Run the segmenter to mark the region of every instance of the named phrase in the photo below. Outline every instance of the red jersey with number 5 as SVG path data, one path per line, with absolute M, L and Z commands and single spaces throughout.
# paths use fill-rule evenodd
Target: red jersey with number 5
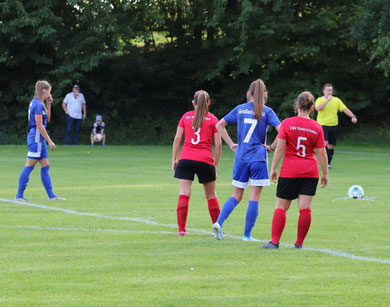
M 184 114 L 179 122 L 178 126 L 184 129 L 185 140 L 184 141 L 184 145 L 180 154 L 179 160 L 186 159 L 203 162 L 209 164 L 213 165 L 214 161 L 212 151 L 212 142 L 214 134 L 217 133 L 216 125 L 218 122 L 218 120 L 212 113 L 208 112 L 201 127 L 198 131 L 194 131 L 192 127 L 192 123 L 195 115 L 195 111 L 191 111 Z
M 325 147 L 325 142 L 322 127 L 315 121 L 311 119 L 297 116 L 285 119 L 282 123 L 278 134 L 278 138 L 286 140 L 285 153 L 280 173 L 280 177 L 291 178 L 318 178 L 319 175 L 317 159 L 315 153 L 315 148 L 321 148 Z

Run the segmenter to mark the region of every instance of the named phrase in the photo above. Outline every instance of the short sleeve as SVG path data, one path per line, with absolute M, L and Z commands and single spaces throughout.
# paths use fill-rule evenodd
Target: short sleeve
M 319 104 L 323 103 L 321 101 L 321 98 L 317 98 L 315 102 L 315 106 L 316 108 Z
M 81 92 L 80 95 L 80 100 L 82 104 L 85 104 L 86 102 L 83 94 Z
M 340 100 L 342 99 L 338 99 L 339 104 L 338 102 L 338 108 L 339 112 L 342 112 L 345 108 L 346 110 L 346 108 L 345 104 Z
M 237 114 L 238 106 L 236 107 L 225 116 L 224 119 L 228 124 L 236 123 L 237 121 Z
M 285 121 L 283 121 L 280 127 L 278 134 L 278 138 L 285 140 L 287 139 L 287 135 L 285 127 L 286 124 Z
M 216 126 L 218 122 L 218 118 L 214 116 L 213 118 L 213 122 L 214 134 L 218 132 L 217 128 L 216 127 Z
M 269 111 L 267 113 L 267 124 L 275 128 L 276 127 L 280 124 L 280 121 L 274 111 L 270 108 L 269 107 Z
M 67 94 L 64 99 L 64 103 L 67 104 L 69 101 L 69 94 Z
M 180 127 L 184 129 L 185 128 L 184 121 L 184 116 L 186 115 L 183 115 L 178 124 L 178 127 Z
M 43 114 L 44 110 L 42 103 L 36 103 L 32 110 L 32 114 L 36 115 L 37 114 Z
M 103 130 L 105 127 L 105 123 L 103 121 L 101 126 Z
M 319 131 L 316 144 L 316 148 L 324 148 L 326 146 L 324 138 L 323 129 L 321 128 L 320 127 Z

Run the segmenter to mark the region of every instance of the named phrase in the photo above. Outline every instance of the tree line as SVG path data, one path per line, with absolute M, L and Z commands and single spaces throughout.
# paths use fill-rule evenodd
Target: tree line
M 191 107 L 192 94 L 200 88 L 209 92 L 211 97 L 211 110 L 218 118 L 224 115 L 234 106 L 244 101 L 247 88 L 254 79 L 260 78 L 265 81 L 269 94 L 268 103 L 282 119 L 293 114 L 293 102 L 299 92 L 309 90 L 320 97 L 322 85 L 329 82 L 333 84 L 337 95 L 358 115 L 360 121 L 374 125 L 385 124 L 390 115 L 389 101 L 390 45 L 390 2 L 386 0 L 317 0 L 313 1 L 297 0 L 110 0 L 85 1 L 81 0 L 2 0 L 0 4 L 0 144 L 24 142 L 27 128 L 27 106 L 32 97 L 35 81 L 45 79 L 53 85 L 53 121 L 48 129 L 55 140 L 63 141 L 65 126 L 65 118 L 61 104 L 66 93 L 70 92 L 73 84 L 80 84 L 87 101 L 88 117 L 82 126 L 86 143 L 95 115 L 102 114 L 113 143 L 144 143 L 157 144 L 171 142 L 179 117 Z

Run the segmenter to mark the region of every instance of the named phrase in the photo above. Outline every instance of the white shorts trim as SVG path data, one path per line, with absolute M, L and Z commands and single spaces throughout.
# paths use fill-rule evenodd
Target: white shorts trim
M 38 128 L 36 128 L 35 138 L 35 142 L 38 143 L 39 143 L 40 139 L 40 133 Z
M 41 152 L 28 152 L 27 155 L 27 157 L 37 157 L 37 158 L 41 156 Z
M 270 180 L 268 179 L 262 179 L 258 180 L 250 179 L 250 182 L 251 186 L 269 186 L 270 184 Z
M 248 182 L 244 183 L 246 182 L 242 182 L 234 180 L 232 182 L 233 186 L 240 188 L 241 188 L 245 189 L 248 185 Z

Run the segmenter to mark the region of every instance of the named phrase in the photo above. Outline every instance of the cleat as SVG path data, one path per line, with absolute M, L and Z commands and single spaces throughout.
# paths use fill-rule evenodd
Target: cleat
M 63 198 L 61 197 L 56 196 L 48 199 L 52 201 L 57 200 L 62 200 L 63 201 L 67 199 L 65 198 Z
M 28 199 L 22 196 L 23 197 L 16 197 L 15 200 L 17 201 L 26 202 L 30 201 Z
M 184 237 L 186 234 L 186 232 L 184 231 L 179 231 L 177 234 L 178 237 Z
M 271 249 L 278 249 L 279 247 L 279 243 L 274 244 L 274 243 L 271 242 L 273 241 L 269 241 L 266 245 L 260 246 L 260 248 Z
M 328 165 L 328 169 L 331 169 L 332 167 L 329 163 Z
M 300 243 L 301 244 L 296 244 L 294 245 L 294 249 L 302 249 L 302 244 Z
M 223 234 L 221 225 L 217 222 L 212 225 L 212 230 L 214 234 L 214 239 L 218 240 L 222 240 L 224 239 L 224 235 Z
M 106 144 L 102 144 L 103 147 L 108 146 Z
M 242 238 L 242 241 L 258 241 L 256 239 L 251 236 L 247 237 L 249 236 L 244 235 Z
M 96 145 L 92 144 L 90 146 L 92 147 Z

